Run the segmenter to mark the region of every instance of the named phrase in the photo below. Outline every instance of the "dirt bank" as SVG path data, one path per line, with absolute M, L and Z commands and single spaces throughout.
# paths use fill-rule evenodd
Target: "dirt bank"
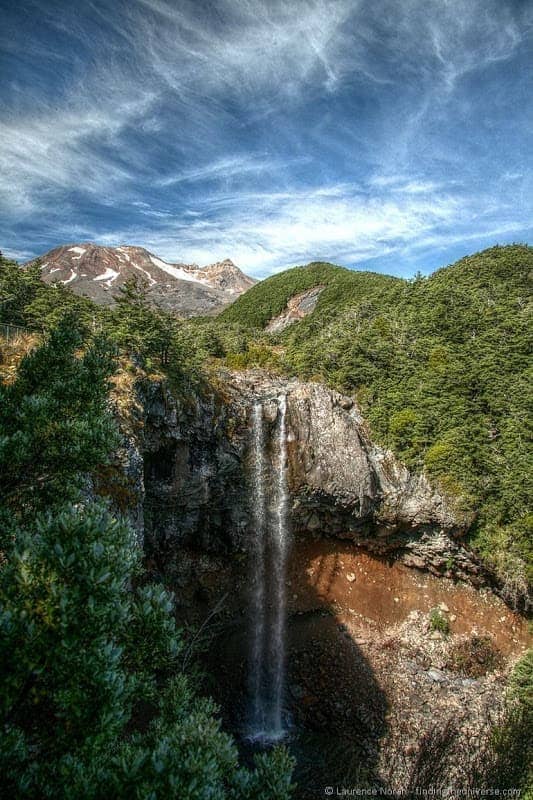
M 464 789 L 482 767 L 492 728 L 501 718 L 506 679 L 514 663 L 530 643 L 526 623 L 488 590 L 482 591 L 369 555 L 350 543 L 332 539 L 293 542 L 288 579 L 287 716 L 290 721 L 288 745 L 297 758 L 298 800 L 323 797 L 325 786 L 377 786 L 401 793 L 410 782 L 423 781 Z M 213 690 L 222 707 L 225 724 L 239 735 L 246 731 L 247 660 L 251 621 L 243 610 L 224 629 L 210 653 L 218 683 Z M 430 611 L 435 608 L 449 622 L 447 635 L 430 627 Z

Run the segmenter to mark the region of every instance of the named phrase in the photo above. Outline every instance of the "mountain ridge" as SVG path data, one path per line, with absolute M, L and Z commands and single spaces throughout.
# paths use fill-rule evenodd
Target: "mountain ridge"
M 217 313 L 251 287 L 256 281 L 243 273 L 231 260 L 227 259 L 200 267 L 196 264 L 167 262 L 142 247 L 123 245 L 113 247 L 84 242 L 61 245 L 26 263 L 24 267 L 40 264 L 42 280 L 46 283 L 60 283 L 68 286 L 77 294 L 87 296 L 100 305 L 109 306 L 114 304 L 116 294 L 129 278 L 136 276 L 147 283 L 149 296 L 154 305 L 176 312 L 183 316 Z

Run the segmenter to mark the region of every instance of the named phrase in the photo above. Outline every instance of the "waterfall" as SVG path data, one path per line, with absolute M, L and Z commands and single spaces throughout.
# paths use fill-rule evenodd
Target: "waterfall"
M 288 514 L 289 506 L 287 478 L 287 437 L 286 422 L 287 402 L 286 395 L 278 399 L 277 427 L 274 441 L 267 443 L 264 431 L 262 403 L 255 403 L 252 413 L 252 465 L 251 498 L 254 530 L 251 549 L 252 589 L 251 606 L 252 620 L 250 666 L 251 708 L 249 730 L 249 738 L 266 742 L 277 741 L 285 735 L 283 711 L 285 680 L 286 596 L 286 566 L 289 536 Z
M 250 669 L 252 702 L 251 729 L 257 731 L 264 729 L 265 719 L 264 698 L 262 692 L 262 675 L 264 659 L 265 631 L 265 586 L 266 514 L 265 479 L 265 449 L 263 415 L 263 409 L 261 403 L 255 403 L 252 415 L 252 450 L 253 454 L 252 475 L 252 508 L 254 529 L 252 543 L 252 568 L 254 572 L 252 587 L 252 615 L 253 623 L 251 637 L 251 662 Z
M 274 526 L 273 549 L 273 619 L 271 644 L 273 659 L 273 691 L 270 726 L 273 732 L 283 733 L 282 715 L 285 665 L 286 568 L 286 562 L 288 538 L 288 500 L 287 477 L 286 396 L 280 398 L 276 470 L 277 475 L 275 519 Z

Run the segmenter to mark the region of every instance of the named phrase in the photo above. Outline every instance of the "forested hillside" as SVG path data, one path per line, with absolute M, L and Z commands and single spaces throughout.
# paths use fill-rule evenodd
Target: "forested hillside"
M 404 282 L 398 279 L 376 273 L 353 271 L 326 263 L 314 262 L 304 267 L 296 267 L 276 275 L 256 285 L 221 314 L 220 319 L 226 323 L 236 323 L 252 328 L 262 329 L 274 317 L 282 311 L 291 297 L 305 290 L 318 286 L 324 287 L 315 316 L 316 320 L 325 320 L 338 313 L 344 308 L 352 306 L 364 301 L 392 299 Z
M 457 498 L 466 514 L 476 516 L 471 529 L 471 544 L 504 581 L 508 597 L 523 598 L 532 563 L 532 518 L 527 509 L 531 491 L 530 406 L 531 398 L 531 291 L 533 272 L 533 247 L 519 246 L 496 247 L 466 258 L 429 276 L 405 281 L 371 273 L 352 272 L 329 264 L 313 264 L 281 273 L 255 286 L 219 317 L 220 326 L 230 323 L 246 327 L 248 338 L 262 342 L 262 349 L 249 344 L 250 354 L 268 362 L 268 348 L 272 346 L 271 363 L 288 373 L 323 382 L 356 396 L 376 438 L 393 449 L 409 466 L 427 471 L 450 494 Z M 266 336 L 262 330 L 270 319 L 281 312 L 291 295 L 319 284 L 325 287 L 312 314 L 276 336 Z
M 42 332 L 52 329 L 67 312 L 73 314 L 86 336 L 97 330 L 124 353 L 135 353 L 151 368 L 165 371 L 176 387 L 186 388 L 203 380 L 211 362 L 238 368 L 257 366 L 326 383 L 357 398 L 374 436 L 417 470 L 424 470 L 452 497 L 471 524 L 469 541 L 504 584 L 509 599 L 523 602 L 532 574 L 532 517 L 527 508 L 531 492 L 531 298 L 533 248 L 523 245 L 496 247 L 466 258 L 425 278 L 418 276 L 410 281 L 318 263 L 285 271 L 255 285 L 217 318 L 181 321 L 168 312 L 151 308 L 142 281 L 131 280 L 123 289 L 116 308 L 111 312 L 73 294 L 68 287 L 43 285 L 36 267 L 25 271 L 4 260 L 0 280 L 2 298 L 1 321 L 25 325 Z M 323 287 L 314 312 L 276 335 L 268 335 L 264 329 L 296 293 L 318 286 Z

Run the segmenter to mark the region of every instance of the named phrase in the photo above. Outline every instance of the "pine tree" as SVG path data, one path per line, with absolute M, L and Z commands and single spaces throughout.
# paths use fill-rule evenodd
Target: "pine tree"
M 109 346 L 103 338 L 97 338 L 80 353 L 83 340 L 74 318 L 66 317 L 41 345 L 22 359 L 15 382 L 0 386 L 0 490 L 1 504 L 22 516 L 40 509 L 54 507 L 74 497 L 83 481 L 83 475 L 105 461 L 117 440 L 115 426 L 108 408 L 108 380 L 114 369 L 114 360 Z
M 168 365 L 173 338 L 177 330 L 177 322 L 173 316 L 151 305 L 147 295 L 148 285 L 147 281 L 136 276 L 131 276 L 120 289 L 116 299 L 116 307 L 113 312 L 111 325 L 112 335 L 119 345 L 130 353 L 144 358 L 149 357 L 156 357 L 162 366 Z

